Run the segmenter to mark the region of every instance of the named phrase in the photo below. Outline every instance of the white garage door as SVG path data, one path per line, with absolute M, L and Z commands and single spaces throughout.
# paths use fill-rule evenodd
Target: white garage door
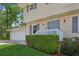
M 25 40 L 25 31 L 17 31 L 15 32 L 11 32 L 10 35 L 10 39 L 13 40 Z

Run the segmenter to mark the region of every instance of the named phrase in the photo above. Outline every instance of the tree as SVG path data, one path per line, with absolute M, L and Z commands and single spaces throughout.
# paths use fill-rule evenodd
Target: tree
M 17 4 L 13 4 L 5 3 L 1 5 L 5 6 L 4 7 L 4 11 L 3 12 L 6 18 L 5 21 L 6 21 L 7 29 L 10 28 L 12 28 L 12 24 L 16 24 L 14 25 L 19 24 L 19 26 L 21 22 L 18 22 L 23 20 L 22 13 L 22 9 L 20 7 L 19 8 Z
M 8 32 L 7 31 L 5 19 L 6 19 L 2 11 L 0 11 L 0 39 L 6 39 L 8 36 Z
M 16 24 L 20 25 L 19 26 L 23 24 L 22 20 L 23 22 L 22 9 L 20 7 L 19 8 L 17 4 L 13 4 L 9 3 L 11 4 L 7 3 L 5 3 L 0 5 L 4 6 L 4 9 L 0 10 L 0 39 L 7 39 L 8 38 L 8 34 L 7 29 L 14 27 L 12 26 L 14 23 L 14 26 L 18 26 Z

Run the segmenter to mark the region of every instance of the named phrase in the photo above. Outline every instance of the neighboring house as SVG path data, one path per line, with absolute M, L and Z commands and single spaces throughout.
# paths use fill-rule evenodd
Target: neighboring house
M 47 30 L 51 29 L 55 29 L 56 28 L 63 32 L 64 33 L 64 37 L 79 37 L 79 4 L 77 3 L 26 3 L 28 4 L 23 4 L 19 5 L 23 8 L 23 16 L 24 22 L 26 25 L 26 30 L 25 28 L 26 35 L 29 35 L 34 34 L 39 30 L 46 30 L 47 28 Z
M 17 40 L 21 41 L 25 41 L 25 37 L 26 35 L 25 31 L 25 27 L 21 27 L 17 28 L 9 29 L 10 31 L 10 40 L 12 40 L 19 41 Z

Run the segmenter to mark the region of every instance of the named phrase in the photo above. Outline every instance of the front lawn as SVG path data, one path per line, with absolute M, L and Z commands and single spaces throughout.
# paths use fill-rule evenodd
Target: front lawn
M 6 44 L 4 45 L 0 45 L 0 56 L 42 56 L 47 55 L 47 54 L 36 50 L 28 47 L 26 45 L 22 45 L 10 44 Z

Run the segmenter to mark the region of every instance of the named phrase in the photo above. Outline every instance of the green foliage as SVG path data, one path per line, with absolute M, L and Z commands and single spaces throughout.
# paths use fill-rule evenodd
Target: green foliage
M 71 55 L 69 56 L 79 55 L 79 41 L 77 40 L 73 41 L 72 39 L 66 39 L 66 41 L 65 39 L 61 45 L 61 53 L 65 55 Z
M 50 53 L 54 53 L 58 52 L 58 44 L 59 46 L 58 40 L 58 36 L 56 35 L 29 35 L 25 37 L 27 38 L 26 39 L 27 45 L 36 49 L 40 50 L 44 52 Z
M 16 4 L 12 5 L 14 4 L 8 3 L 2 3 L 2 7 L 3 5 L 5 10 L 3 10 L 3 16 L 5 16 L 5 20 L 7 28 L 12 28 L 12 24 L 16 24 L 14 25 L 19 24 L 19 26 L 21 22 L 18 22 L 23 20 L 22 12 L 22 8 L 21 8 Z
M 23 20 L 22 12 L 22 8 L 21 8 L 16 4 L 13 5 L 12 3 L 1 3 L 1 5 L 5 8 L 1 10 L 0 11 L 0 40 L 4 39 L 6 39 L 4 40 L 9 39 L 10 36 L 8 35 L 11 33 L 8 33 L 7 29 L 11 29 L 13 26 L 12 25 L 14 24 L 14 27 L 17 26 L 16 24 L 20 25 L 19 26 L 23 24 L 22 22 Z
M 0 40 L 10 40 L 10 32 L 9 32 L 5 31 L 7 32 L 2 32 L 2 34 L 0 34 Z

